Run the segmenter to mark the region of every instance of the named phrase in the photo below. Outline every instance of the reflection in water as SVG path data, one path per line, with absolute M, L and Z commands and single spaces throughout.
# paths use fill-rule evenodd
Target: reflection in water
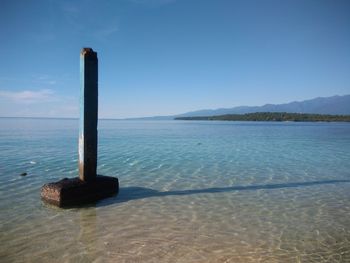
M 83 262 L 92 262 L 97 259 L 99 255 L 98 242 L 98 234 L 96 210 L 93 206 L 92 208 L 78 210 L 79 212 L 79 225 L 80 229 L 78 237 L 78 242 L 81 247 L 81 254 Z

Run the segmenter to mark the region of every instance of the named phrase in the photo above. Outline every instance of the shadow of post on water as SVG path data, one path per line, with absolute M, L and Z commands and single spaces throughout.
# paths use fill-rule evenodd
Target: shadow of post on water
M 98 203 L 97 206 L 105 206 L 116 203 L 120 203 L 127 202 L 133 200 L 149 198 L 154 197 L 177 196 L 200 194 L 225 193 L 227 192 L 242 191 L 271 190 L 279 189 L 309 187 L 323 185 L 327 185 L 343 183 L 350 183 L 350 180 L 325 180 L 321 181 L 299 182 L 272 184 L 254 185 L 240 186 L 222 187 L 218 187 L 199 189 L 178 190 L 168 191 L 160 191 L 149 188 L 141 187 L 120 187 L 118 195 L 107 199 Z

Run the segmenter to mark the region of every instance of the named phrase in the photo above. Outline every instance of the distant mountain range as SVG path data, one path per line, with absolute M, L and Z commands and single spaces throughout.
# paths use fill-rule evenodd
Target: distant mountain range
M 143 118 L 141 119 L 165 120 L 169 119 L 173 119 L 177 117 L 187 117 L 210 116 L 230 114 L 241 114 L 261 112 L 276 112 L 299 113 L 321 114 L 342 115 L 350 115 L 350 95 L 346 95 L 342 96 L 320 97 L 308 100 L 300 101 L 296 101 L 288 103 L 282 104 L 268 104 L 261 106 L 241 106 L 230 108 L 210 109 L 194 111 L 189 112 L 181 114 L 170 116 L 159 116 Z

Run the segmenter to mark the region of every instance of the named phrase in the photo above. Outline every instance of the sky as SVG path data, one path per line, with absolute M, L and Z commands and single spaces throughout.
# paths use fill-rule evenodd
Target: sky
M 79 117 L 79 55 L 82 47 L 91 47 L 98 53 L 99 67 L 99 118 L 123 118 L 178 114 L 194 110 L 224 108 L 246 105 L 257 106 L 269 103 L 276 104 L 328 96 L 350 94 L 350 1 L 332 0 L 117 0 L 2 0 L 0 7 L 0 117 Z

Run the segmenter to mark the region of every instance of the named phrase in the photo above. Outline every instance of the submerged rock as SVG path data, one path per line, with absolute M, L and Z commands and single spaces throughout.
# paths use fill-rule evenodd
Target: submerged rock
M 102 199 L 118 194 L 119 188 L 119 183 L 118 178 L 99 175 L 93 180 L 89 181 L 82 181 L 79 177 L 71 178 L 65 178 L 57 182 L 49 183 L 44 185 L 41 190 L 41 198 L 46 202 L 50 204 L 55 205 L 59 207 L 78 207 L 84 204 L 95 202 Z

